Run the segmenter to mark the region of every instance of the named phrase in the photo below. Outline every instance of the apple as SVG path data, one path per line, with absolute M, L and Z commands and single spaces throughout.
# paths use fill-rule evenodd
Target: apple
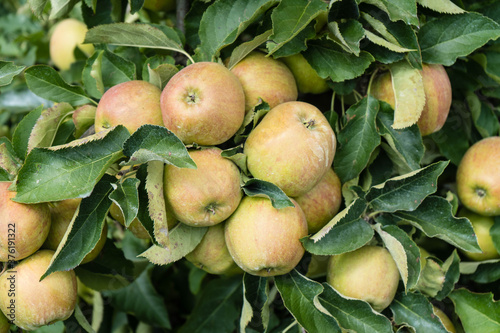
M 227 219 L 225 227 L 225 238 L 229 252 L 239 267 L 250 274 L 265 277 L 285 274 L 291 271 L 300 261 L 305 251 L 300 240 L 307 235 L 307 222 L 300 206 L 292 199 L 294 206 L 278 209 L 273 207 L 270 199 L 263 197 L 251 197 L 247 196 L 242 199 L 236 211 Z
M 377 311 L 381 311 L 387 307 L 393 300 L 398 287 L 400 276 L 397 266 L 388 250 L 380 246 L 366 245 L 354 251 L 332 256 L 329 261 L 327 277 L 327 282 L 340 293 L 345 296 L 366 301 Z
M 298 90 L 301 94 L 302 93 L 320 94 L 326 92 L 329 88 L 326 79 L 321 78 L 315 70 L 311 66 L 302 54 L 299 53 L 294 55 L 283 58 L 283 60 L 288 67 L 292 72 L 296 81 Z
M 222 150 L 214 147 L 198 150 L 189 151 L 190 156 L 197 165 L 197 169 L 181 168 L 166 164 L 164 174 L 164 188 L 165 198 L 178 221 L 191 226 L 210 226 L 221 222 L 228 218 L 236 209 L 242 197 L 242 192 L 240 184 L 240 171 L 232 161 L 221 156 Z
M 10 331 L 10 326 L 11 326 L 8 320 L 5 316 L 1 310 L 0 313 L 0 333 L 9 333 Z
M 327 272 L 328 264 L 330 257 L 331 256 L 325 255 L 321 255 L 311 254 L 311 260 L 309 264 L 306 276 L 313 279 L 320 277 L 326 276 Z
M 240 268 L 236 265 L 227 248 L 225 239 L 224 226 L 224 222 L 209 227 L 206 233 L 196 248 L 184 257 L 196 266 L 211 274 L 222 274 L 229 275 L 242 272 Z
M 171 11 L 175 9 L 176 7 L 176 0 L 145 0 L 144 3 L 143 7 L 150 10 L 155 11 Z
M 297 86 L 293 74 L 287 66 L 279 60 L 274 59 L 259 51 L 253 51 L 242 60 L 234 66 L 231 70 L 238 78 L 242 84 L 245 95 L 245 107 L 246 113 L 259 103 L 261 99 L 268 103 L 271 108 L 285 102 L 297 100 L 298 95 Z
M 161 94 L 161 109 L 164 125 L 186 144 L 211 145 L 218 145 L 230 139 L 237 131 L 243 123 L 245 112 L 245 97 L 242 86 L 237 77 L 222 64 L 211 62 L 199 62 L 187 66 L 174 75 L 166 85 Z
M 248 169 L 254 177 L 277 184 L 289 197 L 297 197 L 311 190 L 323 177 L 332 164 L 336 148 L 336 137 L 329 123 L 319 109 L 309 103 L 294 101 L 278 105 L 268 112 L 263 119 L 250 133 L 244 145 L 244 152 L 247 157 L 247 165 Z
M 42 245 L 47 237 L 50 229 L 51 221 L 50 213 L 48 205 L 44 203 L 36 204 L 24 204 L 15 202 L 10 200 L 16 196 L 16 192 L 7 190 L 13 182 L 0 182 L 0 262 L 6 262 L 10 260 L 20 260 L 29 256 L 38 250 Z
M 420 117 L 417 123 L 422 136 L 431 134 L 441 129 L 447 119 L 451 104 L 452 98 L 452 92 L 450 80 L 443 66 L 436 64 L 423 64 L 421 73 L 423 82 L 425 97 L 426 101 Z M 390 104 L 394 110 L 395 106 L 395 100 L 391 76 L 388 71 L 375 79 L 371 87 L 371 94 L 376 98 Z
M 457 332 L 455 327 L 449 317 L 440 309 L 434 305 L 433 306 L 433 311 L 436 316 L 440 319 L 443 324 L 443 325 L 448 332 L 455 333 Z
M 61 21 L 56 25 L 50 38 L 49 46 L 50 52 L 50 57 L 55 66 L 56 66 L 61 70 L 68 70 L 75 61 L 74 51 L 77 46 L 85 55 L 89 56 L 94 52 L 94 48 L 92 44 L 82 44 L 85 38 L 85 36 L 88 30 L 86 24 L 73 18 L 69 18 Z
M 494 218 L 490 216 L 483 216 L 478 214 L 471 211 L 466 208 L 462 207 L 457 215 L 457 216 L 461 217 L 465 217 L 469 219 L 471 223 L 477 238 L 478 243 L 482 251 L 481 253 L 474 253 L 466 251 L 459 249 L 463 254 L 470 259 L 475 261 L 479 261 L 492 259 L 496 259 L 500 258 L 500 254 L 494 245 L 490 232 L 491 227 L 494 225 Z
M 298 197 L 295 197 L 295 199 L 305 214 L 308 225 L 308 230 L 309 234 L 318 232 L 322 228 L 338 213 L 342 200 L 341 186 L 342 186 L 339 178 L 331 167 L 329 168 L 323 177 L 312 189 Z
M 469 209 L 479 214 L 489 216 L 500 215 L 500 137 L 496 136 L 483 139 L 475 143 L 467 150 L 459 164 L 456 177 L 457 193 L 462 204 Z
M 163 126 L 160 103 L 161 90 L 157 87 L 149 82 L 137 80 L 133 80 L 118 84 L 112 87 L 105 92 L 100 100 L 96 110 L 95 121 L 95 129 L 96 133 L 117 125 L 124 125 L 131 134 L 137 130 L 140 126 L 147 124 Z
M 21 261 L 13 271 L 7 270 L 0 276 L 0 310 L 4 312 L 8 319 L 12 319 L 14 324 L 20 328 L 30 331 L 55 322 L 68 319 L 73 312 L 77 301 L 77 281 L 74 271 L 59 271 L 51 274 L 43 280 L 39 281 L 47 269 L 53 256 L 54 252 L 50 250 L 41 250 Z

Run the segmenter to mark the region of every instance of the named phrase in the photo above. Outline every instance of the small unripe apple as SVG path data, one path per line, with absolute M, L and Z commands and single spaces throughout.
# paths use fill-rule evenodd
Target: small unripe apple
M 72 18 L 68 18 L 59 22 L 54 29 L 50 39 L 50 57 L 55 66 L 62 70 L 68 70 L 72 64 L 76 61 L 74 54 L 75 47 L 78 47 L 85 55 L 89 56 L 94 52 L 94 48 L 92 44 L 82 44 L 88 29 L 84 23 Z
M 387 307 L 392 301 L 396 293 L 400 277 L 396 264 L 388 250 L 379 246 L 366 245 L 354 251 L 332 256 L 329 263 L 327 278 L 327 282 L 335 288 L 340 293 L 345 296 L 366 301 L 377 311 L 381 311 Z
M 490 230 L 495 222 L 493 217 L 489 216 L 483 216 L 473 212 L 463 207 L 456 216 L 469 218 L 477 238 L 478 243 L 482 251 L 481 253 L 476 253 L 460 250 L 462 253 L 470 259 L 475 261 L 479 261 L 500 258 L 500 254 L 495 247 L 492 238 L 490 234 Z
M 260 276 L 274 276 L 288 273 L 299 263 L 305 251 L 300 240 L 307 235 L 307 223 L 303 212 L 298 204 L 292 199 L 295 206 L 278 209 L 273 207 L 270 199 L 262 197 L 247 197 L 243 198 L 237 209 L 226 222 L 225 231 L 225 238 L 229 252 L 238 266 L 250 274 Z
M 500 215 L 500 137 L 496 136 L 483 139 L 475 143 L 467 150 L 459 164 L 456 177 L 457 193 L 462 204 L 467 208 L 481 215 L 493 216 Z
M 283 60 L 288 67 L 292 72 L 296 81 L 299 93 L 303 93 L 320 94 L 326 92 L 329 88 L 327 83 L 325 79 L 321 78 L 315 70 L 311 66 L 301 53 L 299 53 L 294 55 L 282 58 Z
M 43 280 L 39 281 L 47 269 L 54 254 L 52 250 L 41 250 L 21 261 L 13 270 L 6 270 L 0 277 L 0 308 L 9 319 L 11 315 L 15 325 L 25 330 L 33 330 L 57 321 L 66 320 L 73 313 L 77 300 L 77 281 L 74 271 L 59 271 L 51 274 Z
M 6 262 L 10 260 L 20 260 L 29 256 L 38 250 L 44 242 L 49 232 L 51 224 L 51 219 L 48 205 L 44 203 L 36 204 L 23 204 L 12 201 L 17 192 L 7 190 L 13 182 L 0 182 L 0 262 Z
M 440 319 L 444 326 L 447 331 L 451 333 L 455 333 L 457 332 L 455 327 L 449 317 L 440 309 L 433 305 L 433 311 L 436 316 Z
M 174 0 L 145 0 L 144 3 L 143 7 L 150 10 L 155 11 L 171 11 L 175 9 L 176 7 L 176 1 Z

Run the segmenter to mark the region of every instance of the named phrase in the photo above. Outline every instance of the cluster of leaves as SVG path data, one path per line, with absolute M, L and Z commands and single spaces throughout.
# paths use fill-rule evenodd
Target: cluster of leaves
M 143 9 L 144 0 L 77 1 L 29 0 L 28 5 L 36 17 L 28 16 L 31 24 L 10 24 L 12 16 L 0 17 L 0 25 L 19 26 L 16 43 L 22 40 L 38 45 L 50 23 L 69 15 L 79 16 L 90 28 L 85 40 L 96 45 L 96 52 L 87 59 L 80 58 L 68 72 L 59 72 L 49 65 L 46 54 L 19 46 L 15 53 L 0 62 L 0 110 L 12 126 L 5 137 L 0 138 L 0 180 L 14 180 L 17 201 L 25 203 L 47 202 L 79 197 L 83 198 L 76 218 L 45 275 L 60 270 L 75 269 L 80 280 L 91 289 L 80 293 L 92 313 L 92 326 L 84 304 L 65 325 L 68 330 L 115 332 L 128 325 L 139 331 L 148 325 L 181 332 L 278 332 L 305 329 L 309 332 L 334 332 L 447 331 L 432 313 L 432 303 L 442 308 L 467 331 L 480 326 L 483 332 L 499 330 L 500 311 L 492 296 L 498 296 L 499 261 L 464 263 L 457 250 L 480 251 L 469 220 L 455 217 L 459 202 L 453 192 L 456 167 L 469 146 L 484 137 L 499 135 L 498 104 L 500 92 L 498 68 L 500 25 L 500 4 L 484 0 L 471 3 L 418 0 L 340 0 L 329 3 L 319 0 L 243 0 L 193 1 L 183 22 L 175 28 L 167 23 L 173 16 L 156 14 Z M 131 135 L 121 126 L 96 135 L 84 134 L 93 123 L 93 112 L 104 91 L 119 83 L 136 79 L 148 81 L 162 88 L 183 65 L 196 61 L 222 61 L 229 58 L 229 69 L 257 47 L 277 59 L 301 52 L 317 73 L 328 81 L 332 90 L 319 96 L 303 95 L 302 99 L 321 107 L 336 132 L 339 145 L 333 166 L 343 183 L 344 209 L 322 230 L 301 240 L 308 253 L 293 272 L 271 279 L 252 276 L 213 277 L 180 259 L 195 248 L 207 229 L 179 225 L 168 231 L 162 191 L 163 164 L 167 163 L 182 167 L 195 167 L 184 146 L 167 128 L 145 125 Z M 319 258 L 351 251 L 370 243 L 382 244 L 390 251 L 400 271 L 402 283 L 393 303 L 382 313 L 376 313 L 363 301 L 345 298 L 325 282 L 324 276 L 308 276 L 311 255 Z M 418 76 L 423 63 L 445 64 L 453 86 L 453 102 L 447 122 L 441 131 L 423 139 L 415 123 L 421 113 L 419 96 L 395 110 L 370 95 L 369 80 L 377 71 L 390 70 L 396 85 L 396 95 L 412 88 L 409 78 Z M 150 233 L 152 245 L 125 233 L 108 243 L 97 261 L 79 266 L 82 259 L 97 243 L 112 201 L 123 210 L 127 227 L 136 216 Z M 251 113 L 233 143 L 224 145 L 227 155 L 245 169 L 239 146 L 266 109 L 265 103 Z M 34 107 L 18 122 L 12 119 L 14 111 L 2 97 L 12 92 L 17 98 L 28 91 L 45 104 Z M 272 196 L 276 208 L 290 203 L 279 189 L 258 180 L 249 180 L 242 186 L 246 194 Z M 421 268 L 419 246 L 427 247 L 433 254 Z M 127 165 L 137 176 L 117 178 L 119 168 Z M 500 250 L 499 223 L 491 231 L 495 243 Z

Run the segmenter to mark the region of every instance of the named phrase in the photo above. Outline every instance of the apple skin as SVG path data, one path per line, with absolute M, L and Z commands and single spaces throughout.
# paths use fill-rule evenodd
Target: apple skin
M 84 23 L 72 18 L 68 18 L 59 22 L 54 29 L 49 42 L 50 57 L 55 66 L 56 66 L 61 70 L 68 70 L 75 61 L 74 51 L 77 46 L 85 55 L 89 56 L 94 52 L 94 48 L 92 44 L 82 44 L 85 38 L 87 27 Z
M 475 143 L 467 150 L 459 164 L 456 177 L 457 193 L 462 204 L 469 209 L 481 215 L 490 216 L 500 215 L 500 137 L 496 136 L 483 139 Z
M 423 70 L 421 71 L 426 101 L 420 117 L 417 124 L 423 137 L 436 132 L 442 128 L 448 116 L 452 100 L 452 92 L 450 80 L 443 66 L 434 64 L 423 64 Z M 371 94 L 376 98 L 390 104 L 394 110 L 395 106 L 395 100 L 391 76 L 388 71 L 375 79 L 371 88 Z
M 161 90 L 157 87 L 149 82 L 137 80 L 133 80 L 118 84 L 112 87 L 105 92 L 100 100 L 96 110 L 95 121 L 95 129 L 96 133 L 107 129 L 117 125 L 124 125 L 131 134 L 137 130 L 140 126 L 147 124 L 163 126 L 163 122 L 161 114 L 160 102 Z
M 155 11 L 171 11 L 175 9 L 176 7 L 176 1 L 174 0 L 145 0 L 144 3 L 143 7 L 150 10 Z
M 263 119 L 250 133 L 244 145 L 244 152 L 247 157 L 247 165 L 248 169 L 254 177 L 277 184 L 289 197 L 298 197 L 312 189 L 322 178 L 332 164 L 336 148 L 336 137 L 329 123 L 319 109 L 308 103 L 295 101 L 281 104 L 269 111 Z
M 461 217 L 465 217 L 469 219 L 471 223 L 477 238 L 478 243 L 483 253 L 474 253 L 466 251 L 459 249 L 463 254 L 470 259 L 476 261 L 480 261 L 492 259 L 496 259 L 500 258 L 500 254 L 495 247 L 491 236 L 490 235 L 490 230 L 494 223 L 494 218 L 490 216 L 483 216 L 473 212 L 463 207 L 462 207 L 457 215 L 457 216 Z
M 224 222 L 209 227 L 206 233 L 199 244 L 192 252 L 185 256 L 185 258 L 196 266 L 211 274 L 223 275 L 230 275 L 238 273 L 242 273 L 242 271 L 235 263 L 228 250 L 226 244 L 224 230 L 225 226 Z
M 298 94 L 297 85 L 294 77 L 290 69 L 282 62 L 266 56 L 263 52 L 253 51 L 230 70 L 238 77 L 242 85 L 245 95 L 246 104 L 245 108 L 246 112 L 250 111 L 253 107 L 259 103 L 261 99 L 268 103 L 271 108 L 285 102 L 297 100 Z
M 222 151 L 218 148 L 209 148 L 200 150 L 193 150 L 188 153 L 197 165 L 197 169 L 180 168 L 166 164 L 164 175 L 164 188 L 165 198 L 178 221 L 191 226 L 210 226 L 221 222 L 228 218 L 237 208 L 242 197 L 242 192 L 240 184 L 240 172 L 236 165 L 231 161 L 221 156 Z
M 173 76 L 166 85 L 161 94 L 161 108 L 164 125 L 186 144 L 195 143 L 208 146 L 221 144 L 231 138 L 243 124 L 245 112 L 245 97 L 242 86 L 237 77 L 223 65 L 211 62 L 199 62 L 187 66 Z
M 322 228 L 338 213 L 342 200 L 341 186 L 342 186 L 339 178 L 335 173 L 333 169 L 329 168 L 321 180 L 309 191 L 295 199 L 305 214 L 308 225 L 308 230 L 309 234 L 318 232 Z
M 245 196 L 237 209 L 226 222 L 225 229 L 225 238 L 228 249 L 234 260 L 241 269 L 250 274 L 263 277 L 281 275 L 290 272 L 300 261 L 305 251 L 300 240 L 307 235 L 307 222 L 300 206 L 291 198 L 295 206 L 278 209 L 273 207 L 270 199 L 262 197 L 253 197 Z
M 321 78 L 315 70 L 311 66 L 307 61 L 302 54 L 299 53 L 294 55 L 282 58 L 283 60 L 288 67 L 292 72 L 296 81 L 298 90 L 300 93 L 304 93 L 319 94 L 326 92 L 329 88 L 327 83 L 325 79 Z
M 9 333 L 10 331 L 10 326 L 11 326 L 8 320 L 5 316 L 1 310 L 0 313 L 0 333 Z
M 400 277 L 399 271 L 392 257 L 387 249 L 379 246 L 366 245 L 354 251 L 332 256 L 329 261 L 327 277 L 327 282 L 335 288 L 340 293 L 345 296 L 366 301 L 377 311 L 381 311 L 387 307 L 392 301 L 396 293 Z
M 0 182 L 0 262 L 6 262 L 10 260 L 20 260 L 25 258 L 36 252 L 42 245 L 47 237 L 50 229 L 51 223 L 50 211 L 48 205 L 44 203 L 36 204 L 24 204 L 15 202 L 10 200 L 16 196 L 16 192 L 7 190 L 13 182 Z M 15 239 L 11 239 L 11 251 L 13 245 L 16 253 L 9 253 L 9 235 L 15 234 Z M 15 224 L 15 228 L 11 227 Z
M 15 300 L 15 317 L 14 324 L 22 329 L 30 331 L 49 324 L 69 318 L 73 312 L 77 301 L 77 281 L 74 271 L 61 271 L 55 272 L 46 277 L 43 281 L 39 282 L 40 277 L 45 273 L 54 254 L 52 250 L 41 250 L 20 262 L 15 269 L 16 273 L 12 273 L 7 271 L 0 275 L 0 308 L 6 315 L 8 319 L 10 311 L 8 308 L 11 302 L 11 298 Z M 9 279 L 13 274 L 15 277 L 15 297 L 6 296 L 8 295 L 11 283 Z

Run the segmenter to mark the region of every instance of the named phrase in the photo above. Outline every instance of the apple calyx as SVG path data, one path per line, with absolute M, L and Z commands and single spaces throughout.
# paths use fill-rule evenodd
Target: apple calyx
M 199 93 L 197 91 L 193 90 L 189 90 L 186 95 L 185 100 L 186 104 L 190 105 L 194 105 L 199 103 L 200 101 Z
M 307 129 L 313 129 L 315 125 L 316 122 L 315 119 L 311 119 L 303 123 Z
M 477 188 L 476 187 L 475 192 L 479 198 L 483 198 L 487 196 L 487 192 L 486 191 L 484 188 Z

